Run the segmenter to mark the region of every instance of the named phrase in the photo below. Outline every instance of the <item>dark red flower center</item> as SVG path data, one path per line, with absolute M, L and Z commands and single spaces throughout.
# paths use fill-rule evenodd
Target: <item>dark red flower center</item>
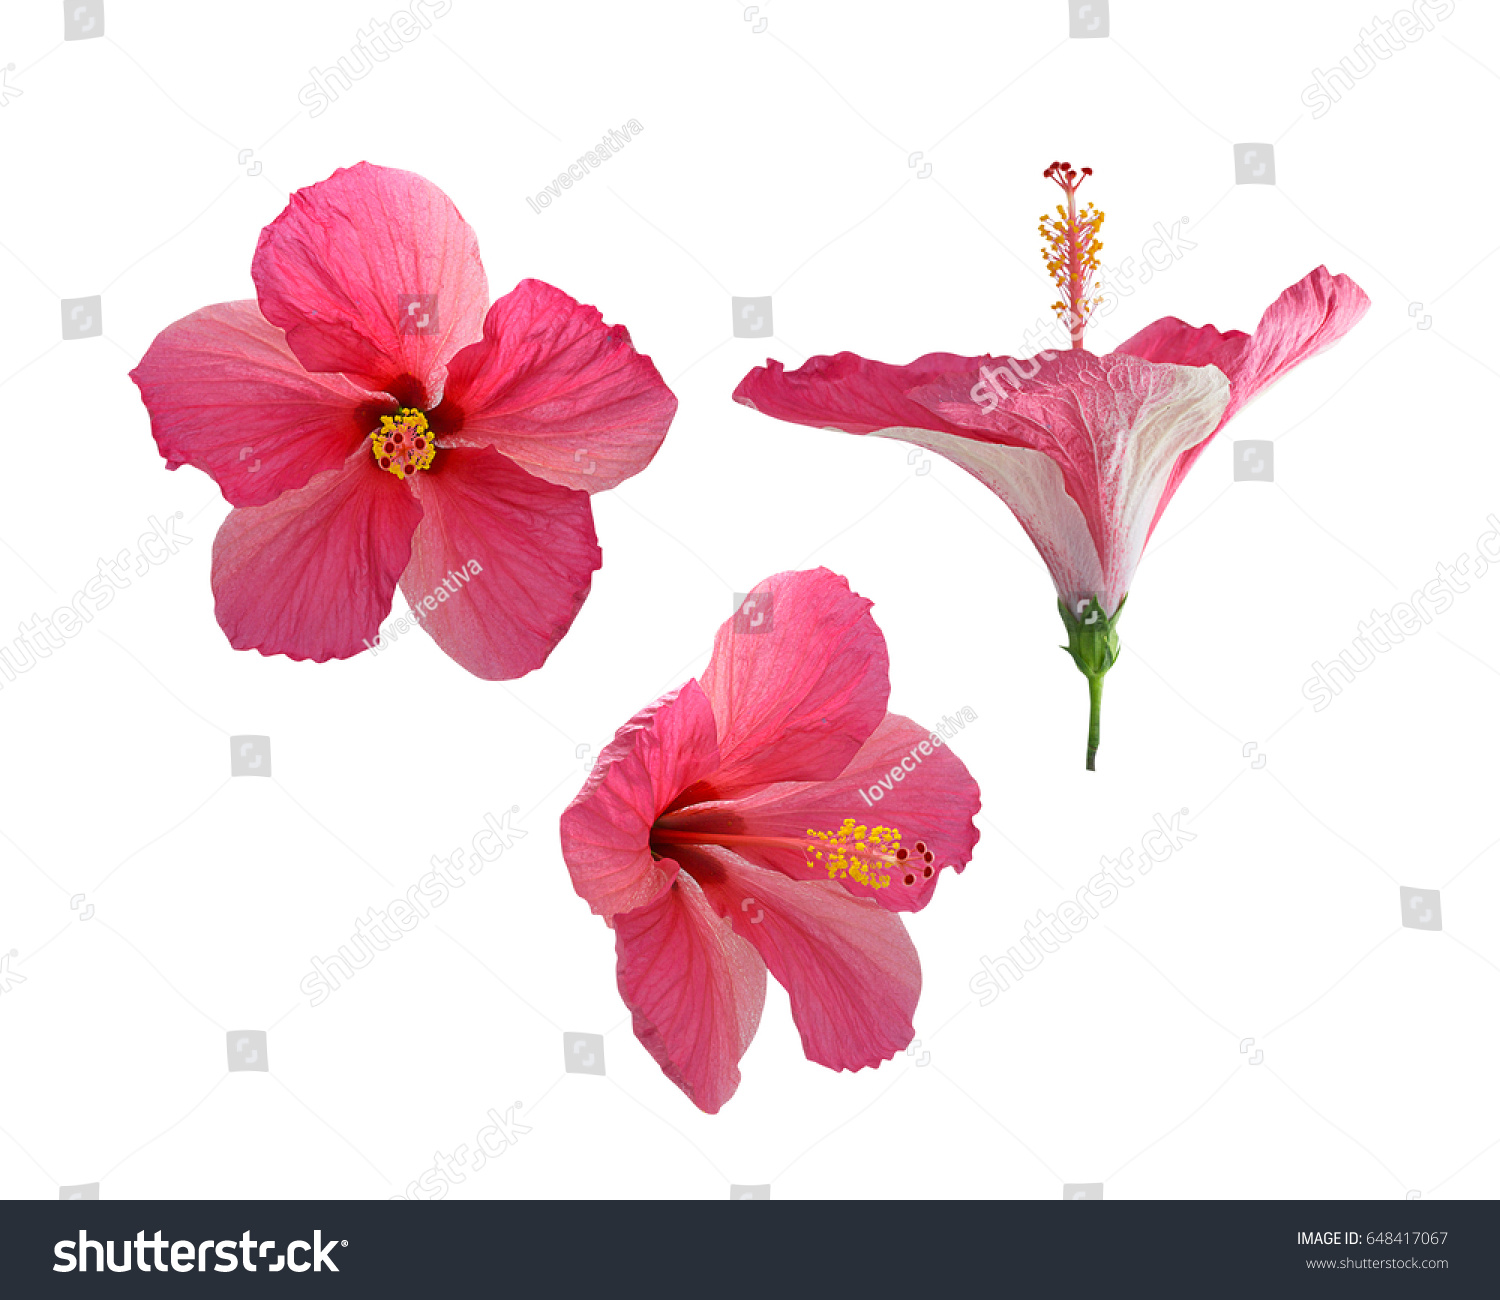
M 464 425 L 463 413 L 456 403 L 445 397 L 435 403 L 424 383 L 412 375 L 404 373 L 395 376 L 382 385 L 382 392 L 360 405 L 355 412 L 355 425 L 360 437 L 366 438 L 377 467 L 402 479 L 415 472 L 435 470 L 435 458 Z

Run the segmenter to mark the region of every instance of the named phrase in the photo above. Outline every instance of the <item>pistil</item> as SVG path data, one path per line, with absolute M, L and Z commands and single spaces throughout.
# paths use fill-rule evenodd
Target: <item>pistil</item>
M 902 844 L 900 831 L 893 827 L 867 826 L 847 817 L 836 830 L 808 829 L 804 836 L 764 836 L 725 832 L 685 825 L 679 814 L 676 826 L 655 825 L 651 833 L 652 843 L 722 847 L 734 851 L 750 848 L 781 848 L 803 853 L 809 865 L 825 869 L 828 879 L 849 879 L 876 891 L 894 885 L 911 889 L 929 880 L 936 874 L 935 855 L 923 840 L 908 848 Z
M 1080 214 L 1075 196 L 1084 178 L 1092 174 L 1092 168 L 1074 169 L 1069 162 L 1050 163 L 1043 176 L 1060 185 L 1067 197 L 1066 207 L 1058 204 L 1055 217 L 1042 216 L 1038 230 L 1046 242 L 1042 249 L 1047 269 L 1062 296 L 1052 307 L 1069 328 L 1072 349 L 1082 349 L 1084 329 L 1099 299 L 1095 292 L 1095 276 L 1099 267 L 1098 256 L 1103 246 L 1098 236 L 1105 215 L 1090 202 Z
M 381 415 L 381 428 L 371 433 L 371 450 L 378 466 L 404 480 L 407 474 L 426 469 L 432 464 L 436 449 L 425 413 L 413 407 L 401 407 L 395 415 Z

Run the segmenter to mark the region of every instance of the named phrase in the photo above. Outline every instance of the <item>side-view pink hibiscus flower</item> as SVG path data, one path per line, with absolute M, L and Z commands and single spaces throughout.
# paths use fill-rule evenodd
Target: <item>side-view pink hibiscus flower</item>
M 1037 548 L 1054 580 L 1074 662 L 1090 681 L 1090 719 L 1086 766 L 1095 769 L 1103 677 L 1119 655 L 1117 620 L 1147 541 L 1169 500 L 1209 441 L 1247 402 L 1294 367 L 1336 342 L 1362 317 L 1370 302 L 1354 281 L 1319 267 L 1272 302 L 1254 333 L 1193 327 L 1174 317 L 1158 320 L 1104 356 L 1083 349 L 1083 329 L 1103 298 L 1096 277 L 1103 214 L 1091 205 L 1080 213 L 1075 193 L 1091 170 L 1060 162 L 1043 173 L 1064 189 L 1068 203 L 1041 220 L 1047 266 L 1062 295 L 1054 307 L 1070 331 L 1071 350 L 1026 358 L 930 353 L 905 366 L 870 361 L 851 353 L 814 357 L 790 373 L 774 360 L 746 375 L 734 392 L 735 400 L 781 420 L 846 432 L 905 440 L 943 455 L 979 479 L 1008 505 Z
M 233 509 L 214 539 L 211 581 L 218 621 L 233 647 L 321 662 L 354 655 L 375 641 L 399 583 L 418 620 L 449 656 L 482 679 L 510 679 L 539 667 L 571 626 L 601 562 L 589 497 L 641 471 L 662 444 L 677 401 L 622 326 L 606 326 L 597 310 L 540 281 L 526 280 L 492 304 L 474 233 L 442 190 L 413 173 L 359 163 L 299 192 L 261 235 L 250 267 L 257 298 L 206 307 L 162 330 L 131 376 L 140 389 L 160 452 L 171 470 L 188 463 L 210 474 Z
M 978 839 L 979 787 L 940 736 L 888 710 L 889 664 L 885 641 L 864 600 L 840 576 L 821 570 L 781 573 L 756 586 L 739 615 L 720 627 L 706 672 L 648 706 L 621 728 L 560 820 L 562 849 L 575 889 L 615 932 L 618 987 L 640 1040 L 672 1081 L 702 1110 L 714 1114 L 736 1092 L 741 1058 L 760 1023 L 768 970 L 785 986 L 807 1058 L 836 1070 L 873 1067 L 909 1046 L 921 981 L 917 954 L 898 913 L 926 906 L 945 866 L 962 871 Z

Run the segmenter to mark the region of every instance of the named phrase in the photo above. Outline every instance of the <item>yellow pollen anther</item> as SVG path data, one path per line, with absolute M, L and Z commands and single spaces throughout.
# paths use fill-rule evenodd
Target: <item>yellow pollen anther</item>
M 922 883 L 935 875 L 934 856 L 921 841 L 909 849 L 902 845 L 900 831 L 893 827 L 866 827 L 847 817 L 836 831 L 806 830 L 808 841 L 805 849 L 811 861 L 825 867 L 829 879 L 848 878 L 876 891 L 894 885 L 911 887 Z
M 436 448 L 425 414 L 415 408 L 403 407 L 394 415 L 381 416 L 381 428 L 371 433 L 371 450 L 378 466 L 404 480 L 407 473 L 428 469 L 434 459 Z

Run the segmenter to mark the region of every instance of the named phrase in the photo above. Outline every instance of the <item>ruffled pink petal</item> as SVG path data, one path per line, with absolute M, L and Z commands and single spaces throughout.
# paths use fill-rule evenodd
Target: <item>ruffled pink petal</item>
M 592 574 L 601 564 L 588 495 L 533 477 L 490 448 L 439 449 L 432 471 L 414 475 L 411 482 L 425 513 L 413 541 L 411 563 L 401 579 L 402 592 L 440 648 L 470 672 L 488 680 L 510 680 L 540 667 L 572 624 L 590 589 Z
M 919 957 L 900 918 L 865 899 L 857 898 L 830 881 L 794 881 L 779 872 L 764 870 L 723 851 L 693 850 L 693 868 L 711 905 L 760 955 L 768 969 L 786 989 L 807 1058 L 837 1071 L 873 1067 L 907 1047 L 914 1035 L 912 1020 L 920 994 L 921 976 Z
M 539 280 L 527 279 L 492 305 L 484 321 L 484 338 L 464 348 L 449 364 L 444 406 L 461 419 L 458 442 L 486 442 L 530 472 L 554 483 L 591 492 L 609 489 L 644 469 L 660 447 L 678 405 L 649 358 L 635 351 L 624 326 L 606 326 L 598 310 Z
M 287 346 L 283 332 L 265 320 L 253 299 L 205 307 L 161 331 L 131 375 L 151 416 L 152 432 L 170 470 L 189 464 L 210 474 L 232 506 L 262 505 L 287 490 L 304 486 L 315 474 L 340 467 L 367 435 L 357 419 L 358 408 L 373 396 L 338 374 L 309 374 Z
M 860 434 L 909 426 L 957 433 L 955 427 L 937 416 L 931 408 L 909 398 L 909 390 L 955 375 L 975 376 L 982 363 L 1004 364 L 1009 358 L 966 357 L 945 353 L 927 354 L 904 366 L 868 360 L 847 351 L 835 355 L 813 357 L 790 373 L 775 359 L 748 372 L 734 391 L 734 400 L 772 417 L 790 422 Z
M 1115 352 L 1178 365 L 1215 365 L 1229 377 L 1231 396 L 1217 427 L 1221 428 L 1248 402 L 1292 368 L 1336 343 L 1364 316 L 1371 300 L 1353 280 L 1342 274 L 1334 276 L 1321 266 L 1283 292 L 1263 315 L 1253 335 L 1237 331 L 1222 333 L 1210 325 L 1195 329 L 1176 318 L 1161 319 L 1126 341 Z M 1207 443 L 1207 439 L 1181 454 L 1156 510 L 1152 527 Z
M 380 623 L 389 612 L 396 584 L 410 557 L 412 537 L 423 511 L 404 483 L 376 468 L 368 454 L 357 450 L 340 469 L 321 472 L 303 487 L 286 491 L 267 504 L 234 509 L 221 525 L 213 544 L 211 578 L 217 620 L 234 648 L 321 662 L 354 655 L 375 639 Z
M 260 307 L 268 320 L 286 331 L 288 345 L 309 371 L 342 373 L 367 387 L 384 391 L 400 376 L 413 376 L 433 402 L 441 390 L 444 362 L 479 336 L 489 294 L 475 236 L 444 192 L 414 173 L 361 163 L 294 193 L 288 206 L 261 234 L 251 267 Z
M 1224 423 L 1261 391 L 1292 368 L 1336 343 L 1364 316 L 1371 300 L 1348 275 L 1331 275 L 1323 265 L 1284 291 L 1265 311 L 1253 335 L 1238 331 L 1222 333 L 1212 326 L 1192 327 L 1176 318 L 1164 318 L 1143 329 L 1116 349 L 1116 353 L 1178 365 L 1215 365 L 1230 378 L 1231 396 L 1223 417 Z
M 848 819 L 867 833 L 875 827 L 895 828 L 908 854 L 905 864 L 869 863 L 871 884 L 842 873 L 835 880 L 852 895 L 873 900 L 889 911 L 919 911 L 930 902 L 944 868 L 962 872 L 980 836 L 973 820 L 981 806 L 979 786 L 946 741 L 906 718 L 890 713 L 838 778 L 825 782 L 790 782 L 767 787 L 737 799 L 702 804 L 671 815 L 670 826 L 678 834 L 733 835 L 733 850 L 751 862 L 799 880 L 828 880 L 827 856 L 820 862 L 790 841 L 807 842 L 808 832 L 837 834 Z M 934 856 L 930 865 L 915 849 L 919 843 Z
M 657 817 L 680 792 L 718 767 L 719 757 L 712 707 L 695 679 L 645 708 L 621 728 L 599 757 L 586 784 L 564 812 L 560 824 L 562 853 L 575 889 L 595 913 L 609 921 L 618 913 L 642 906 L 660 894 L 672 870 L 670 863 L 653 863 L 649 845 L 651 829 Z
M 617 982 L 622 997 L 632 1013 L 634 1032 L 666 1074 L 702 1111 L 715 1114 L 737 1089 L 741 1076 L 737 1065 L 754 1036 L 762 1012 L 766 987 L 765 966 L 753 947 L 735 934 L 730 923 L 715 914 L 694 879 L 664 860 L 671 874 L 654 900 L 616 917 Z
M 1160 498 L 1179 454 L 1213 434 L 1229 396 L 1229 382 L 1214 366 L 1184 367 L 1159 364 L 1120 354 L 1099 357 L 1077 349 L 1046 359 L 1037 358 L 1035 373 L 988 409 L 972 400 L 970 376 L 955 376 L 913 391 L 912 396 L 967 432 L 967 438 L 916 430 L 891 430 L 888 435 L 927 446 L 961 465 L 1006 500 L 1031 536 L 1053 576 L 1061 598 L 1073 607 L 1095 596 L 1110 614 L 1129 589 Z
M 884 717 L 889 693 L 889 660 L 884 638 L 869 612 L 873 603 L 851 591 L 845 578 L 821 569 L 777 574 L 755 586 L 739 612 L 720 627 L 702 685 L 715 709 L 722 765 L 711 779 L 716 798 L 778 781 L 827 779 L 838 775 Z
M 1146 327 L 1115 349 L 1114 353 L 1132 355 L 1144 360 L 1166 364 L 1194 366 L 1214 365 L 1231 378 L 1231 405 L 1234 399 L 1232 373 L 1239 365 L 1251 336 L 1238 330 L 1222 332 L 1213 326 L 1192 327 L 1174 316 L 1161 319 Z

